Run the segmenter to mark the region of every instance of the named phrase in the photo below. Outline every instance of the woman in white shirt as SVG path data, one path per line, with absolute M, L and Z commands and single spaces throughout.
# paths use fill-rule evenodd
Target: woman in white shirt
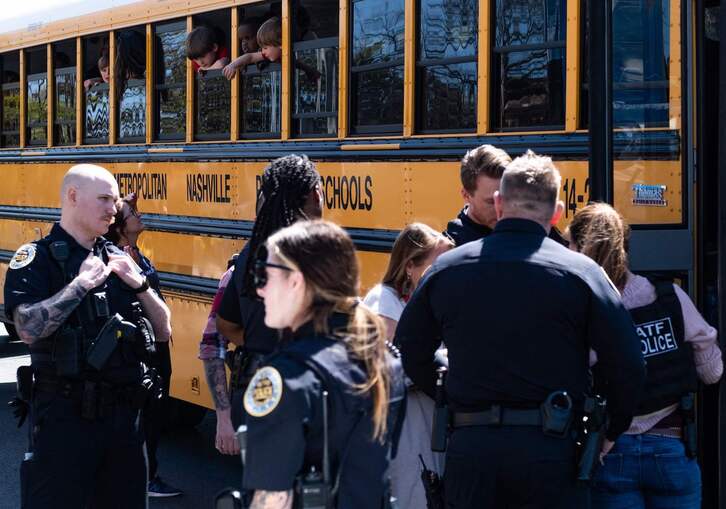
M 426 270 L 440 254 L 454 247 L 454 243 L 448 238 L 423 223 L 412 223 L 403 229 L 394 243 L 388 267 L 382 282 L 370 289 L 363 302 L 382 318 L 386 325 L 388 341 L 393 339 L 397 324 L 407 301 Z M 391 479 L 393 496 L 398 500 L 398 509 L 421 509 L 426 507 L 425 493 L 420 478 L 421 467 L 418 456 L 422 456 L 427 467 L 443 475 L 444 455 L 432 452 L 430 445 L 434 401 L 423 393 L 409 386 L 407 400 L 406 416 L 402 428 L 397 455 L 391 463 Z

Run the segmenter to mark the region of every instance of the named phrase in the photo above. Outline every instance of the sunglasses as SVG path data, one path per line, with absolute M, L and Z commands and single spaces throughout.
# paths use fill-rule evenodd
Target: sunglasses
M 295 270 L 289 266 L 268 262 L 267 259 L 268 255 L 266 246 L 262 245 L 258 250 L 256 258 L 253 267 L 253 283 L 255 288 L 260 289 L 266 286 L 268 280 L 267 273 L 267 268 L 275 268 L 291 272 Z

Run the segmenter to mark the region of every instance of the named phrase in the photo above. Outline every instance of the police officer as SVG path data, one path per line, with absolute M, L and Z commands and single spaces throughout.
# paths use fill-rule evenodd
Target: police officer
M 276 329 L 289 329 L 291 333 L 280 350 L 268 358 L 252 380 L 243 397 L 248 429 L 244 487 L 254 491 L 252 507 L 289 508 L 295 498 L 296 507 L 376 508 L 388 507 L 389 497 L 387 475 L 393 437 L 404 393 L 402 370 L 387 351 L 381 319 L 358 301 L 359 280 L 355 249 L 350 237 L 337 225 L 319 220 L 299 222 L 271 236 L 256 261 L 255 276 L 259 294 L 264 300 L 266 325 Z M 323 503 L 326 497 L 332 504 Z
M 119 194 L 113 175 L 101 167 L 83 164 L 72 167 L 63 178 L 61 194 L 61 219 L 44 239 L 19 247 L 9 265 L 4 291 L 6 312 L 13 320 L 21 339 L 29 345 L 34 380 L 30 413 L 30 447 L 21 466 L 21 507 L 26 508 L 69 508 L 94 507 L 130 509 L 146 507 L 146 463 L 138 413 L 148 395 L 142 386 L 143 360 L 150 353 L 154 332 L 158 341 L 168 341 L 170 333 L 169 311 L 128 256 L 103 238 L 117 210 Z
M 619 437 L 616 443 L 605 442 L 603 465 L 596 473 L 592 489 L 593 507 L 597 509 L 631 507 L 634 500 L 643 508 L 677 507 L 683 509 L 701 507 L 701 473 L 697 462 L 695 413 L 693 394 L 697 391 L 699 381 L 709 384 L 717 383 L 723 372 L 722 354 L 717 339 L 717 331 L 703 319 L 686 293 L 670 281 L 648 279 L 630 272 L 627 260 L 629 228 L 622 216 L 608 204 L 596 203 L 583 208 L 575 216 L 569 228 L 570 247 L 590 257 L 602 266 L 623 295 L 623 303 L 632 315 L 648 367 L 645 388 L 638 402 L 635 416 L 627 432 Z M 674 486 L 661 481 L 663 477 L 679 480 Z M 595 371 L 597 380 L 598 367 L 596 362 Z
M 230 382 L 231 395 L 219 390 L 212 392 L 216 409 L 229 409 L 231 397 L 231 419 L 234 430 L 240 425 L 242 418 L 241 398 L 248 383 L 264 356 L 272 352 L 277 344 L 277 332 L 264 325 L 264 307 L 256 296 L 251 274 L 253 255 L 272 233 L 301 219 L 314 219 L 322 216 L 322 196 L 320 177 L 313 163 L 305 156 L 292 154 L 273 160 L 263 173 L 258 198 L 258 212 L 251 237 L 237 258 L 233 275 L 224 293 L 216 318 L 218 332 L 225 338 L 238 345 L 231 359 L 232 371 Z M 204 362 L 208 381 L 225 379 L 224 363 L 208 360 Z M 220 445 L 219 435 L 222 430 L 218 430 L 217 445 L 221 452 L 226 452 Z
M 494 195 L 498 221 L 492 235 L 443 254 L 427 273 L 402 314 L 396 334 L 405 370 L 415 384 L 433 396 L 436 379 L 434 353 L 443 340 L 448 349 L 450 369 L 446 382 L 446 395 L 452 416 L 444 479 L 446 502 L 448 508 L 537 508 L 580 507 L 575 481 L 575 445 L 568 430 L 588 388 L 588 348 L 596 348 L 607 385 L 609 424 L 605 435 L 612 440 L 629 427 L 644 375 L 644 365 L 629 315 L 623 307 L 618 294 L 599 266 L 546 237 L 551 223 L 561 215 L 563 204 L 557 200 L 561 179 L 550 159 L 529 152 L 510 163 L 503 175 L 500 190 Z

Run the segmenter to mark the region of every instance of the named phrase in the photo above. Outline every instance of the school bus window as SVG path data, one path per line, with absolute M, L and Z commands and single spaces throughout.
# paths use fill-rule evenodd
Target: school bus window
M 669 127 L 670 8 L 670 0 L 631 0 L 627 2 L 614 2 L 613 7 L 612 36 L 613 126 L 618 127 Z M 587 81 L 589 62 L 587 57 L 589 36 L 587 24 L 583 24 L 583 62 L 581 74 L 584 85 L 581 94 L 581 101 L 587 101 L 588 95 Z M 587 1 L 581 1 L 581 8 L 587 18 Z M 588 121 L 586 114 L 581 122 L 586 128 Z
M 20 129 L 20 84 L 19 61 L 19 52 L 13 52 L 2 55 L 2 120 L 0 145 L 3 147 L 19 147 Z
M 231 87 L 229 82 L 222 72 L 222 68 L 229 62 L 230 32 L 230 10 L 223 10 L 194 16 L 194 30 L 187 35 L 187 55 L 192 59 L 196 77 L 196 94 L 195 139 L 206 140 L 228 139 L 230 130 Z
M 55 84 L 54 89 L 54 145 L 74 145 L 76 140 L 76 45 L 75 40 L 53 44 L 54 73 Z
M 281 129 L 281 53 L 275 50 L 267 54 L 273 61 L 264 56 L 260 40 L 268 47 L 279 48 L 281 43 L 281 4 L 276 1 L 244 6 L 239 9 L 237 35 L 239 42 L 239 57 L 230 64 L 229 69 L 232 73 L 227 77 L 231 78 L 235 73 L 239 73 L 240 99 L 239 103 L 240 123 L 240 137 L 245 138 L 264 138 L 279 137 Z
M 352 27 L 351 104 L 352 126 L 353 132 L 358 134 L 379 133 L 398 133 L 402 132 L 403 112 L 404 33 L 404 0 L 355 0 L 353 4 Z
M 29 145 L 43 145 L 47 143 L 48 87 L 47 64 L 47 50 L 44 46 L 26 51 L 27 73 L 27 139 Z
M 118 124 L 119 128 L 118 143 L 140 143 L 145 141 L 146 125 L 146 45 L 145 28 L 139 28 L 117 31 L 115 44 L 116 50 L 115 67 L 116 93 L 118 104 Z
M 301 0 L 293 4 L 293 52 L 294 56 L 293 71 L 293 131 L 296 136 L 333 136 L 337 134 L 337 121 L 338 101 L 337 86 L 338 67 L 339 3 L 334 1 L 314 2 L 310 0 Z
M 492 119 L 494 127 L 504 130 L 531 129 L 560 129 L 564 127 L 566 19 L 566 0 L 494 0 L 494 43 L 492 63 Z
M 181 21 L 158 25 L 154 27 L 155 41 L 155 69 L 156 73 L 155 88 L 156 94 L 155 139 L 164 141 L 185 139 L 186 125 L 186 56 L 185 51 L 186 29 L 186 21 Z
M 107 34 L 86 37 L 83 41 L 83 60 L 84 68 L 83 75 L 84 79 L 83 84 L 85 93 L 84 102 L 84 144 L 102 144 L 108 142 L 110 109 L 109 96 L 109 40 Z
M 439 0 L 420 0 L 419 11 L 419 32 L 417 58 L 417 84 L 419 88 L 418 128 L 420 132 L 440 131 L 464 131 L 476 129 L 477 70 L 478 0 L 464 0 L 454 3 L 443 2 Z

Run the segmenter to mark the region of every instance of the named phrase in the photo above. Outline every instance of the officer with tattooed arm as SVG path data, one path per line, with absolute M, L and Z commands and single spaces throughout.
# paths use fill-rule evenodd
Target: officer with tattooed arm
M 6 314 L 13 320 L 21 339 L 29 345 L 32 369 L 32 387 L 30 405 L 29 447 L 21 466 L 21 507 L 29 509 L 94 507 L 131 509 L 147 507 L 147 472 L 139 414 L 151 391 L 144 364 L 154 347 L 154 341 L 168 341 L 171 332 L 169 309 L 155 293 L 130 257 L 103 238 L 118 209 L 119 193 L 117 183 L 109 172 L 98 166 L 83 164 L 72 167 L 63 178 L 61 193 L 61 219 L 44 239 L 20 247 L 9 264 L 4 291 Z M 122 478 L 124 487 L 118 490 L 118 483 Z

